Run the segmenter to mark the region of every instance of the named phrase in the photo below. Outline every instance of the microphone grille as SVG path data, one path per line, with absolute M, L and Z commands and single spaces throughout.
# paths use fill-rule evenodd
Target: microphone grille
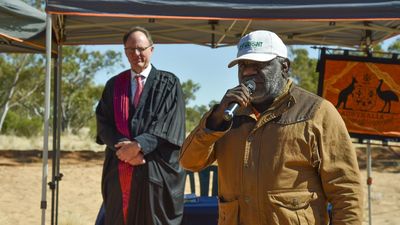
M 251 94 L 255 91 L 256 87 L 255 81 L 253 80 L 249 80 L 245 82 L 245 86 L 249 89 L 250 94 Z

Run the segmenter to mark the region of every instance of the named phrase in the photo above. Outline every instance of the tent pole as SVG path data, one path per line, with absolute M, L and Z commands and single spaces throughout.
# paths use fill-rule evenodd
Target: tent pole
M 368 215 L 369 225 L 373 224 L 372 223 L 371 205 L 371 187 L 372 183 L 371 170 L 371 160 L 372 162 L 371 153 L 371 141 L 369 138 L 367 141 L 367 176 L 368 194 Z
M 56 67 L 58 62 L 58 58 L 55 58 L 54 66 L 53 81 L 53 90 L 54 94 L 53 101 L 53 140 L 52 161 L 52 171 L 51 182 L 48 183 L 49 187 L 51 191 L 51 216 L 50 225 L 54 225 L 54 215 L 55 195 L 55 187 L 57 186 L 56 179 L 56 161 L 57 141 L 57 131 L 56 127 L 57 115 L 57 100 L 56 96 L 57 86 L 57 69 Z
M 52 181 L 48 183 L 52 193 L 51 210 L 51 225 L 58 225 L 58 206 L 59 186 L 62 176 L 59 171 L 60 155 L 60 139 L 61 129 L 60 125 L 61 117 L 60 109 L 61 101 L 60 93 L 61 87 L 60 85 L 61 81 L 61 74 L 62 46 L 58 44 L 57 49 L 57 57 L 54 64 L 54 70 L 53 77 L 54 75 L 53 83 L 54 87 L 53 110 L 53 143 L 52 166 Z
M 48 136 L 49 132 L 50 98 L 50 90 L 51 58 L 51 42 L 52 26 L 51 15 L 47 13 L 46 20 L 46 66 L 45 89 L 45 102 L 44 123 L 43 146 L 42 163 L 43 161 L 42 172 L 42 183 L 41 202 L 40 206 L 42 211 L 41 218 L 41 225 L 45 225 L 45 218 L 46 220 L 45 214 L 47 206 L 46 195 L 46 187 L 48 172 Z
M 61 149 L 60 147 L 61 141 L 61 137 L 60 139 L 62 129 L 61 128 L 62 115 L 61 110 L 61 90 L 62 62 L 62 46 L 63 45 L 59 44 L 57 54 L 58 52 L 57 71 L 57 86 L 56 95 L 55 95 L 57 99 L 57 119 L 55 128 L 57 131 L 57 137 L 56 159 L 56 183 L 57 181 L 56 190 L 56 206 L 55 213 L 56 217 L 55 224 L 58 225 L 58 216 L 59 194 L 59 183 L 61 180 L 63 175 L 60 171 L 60 153 Z

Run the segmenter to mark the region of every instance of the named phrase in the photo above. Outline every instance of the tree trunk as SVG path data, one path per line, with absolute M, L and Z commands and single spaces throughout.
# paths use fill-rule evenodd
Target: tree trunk
M 3 107 L 0 115 L 0 132 L 1 134 L 2 130 L 5 119 L 7 113 L 9 108 L 8 107 L 8 102 L 6 102 Z
M 16 71 L 14 80 L 8 92 L 2 107 L 0 117 L 0 134 L 2 131 L 3 127 L 6 116 L 10 108 L 10 102 L 15 92 L 16 86 L 18 82 L 20 75 L 22 71 L 22 68 L 24 68 L 27 58 L 27 55 L 24 55 L 21 61 L 21 65 L 16 68 L 18 68 Z
M 19 78 L 19 73 L 17 73 L 14 79 L 13 85 L 12 86 L 8 91 L 7 98 L 6 96 L 5 102 L 2 108 L 0 116 L 0 134 L 2 131 L 3 125 L 7 114 L 9 110 L 9 107 L 10 101 L 14 93 L 15 89 L 15 85 Z

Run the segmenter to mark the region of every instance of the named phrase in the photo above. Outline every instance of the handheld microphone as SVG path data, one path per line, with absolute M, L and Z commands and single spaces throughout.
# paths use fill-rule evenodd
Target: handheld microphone
M 236 102 L 234 102 L 230 104 L 224 112 L 224 120 L 229 121 L 232 119 L 236 112 L 239 107 L 240 109 L 240 104 Z M 254 92 L 256 88 L 256 84 L 255 84 L 254 80 L 249 80 L 244 83 L 248 90 L 249 90 L 250 96 Z

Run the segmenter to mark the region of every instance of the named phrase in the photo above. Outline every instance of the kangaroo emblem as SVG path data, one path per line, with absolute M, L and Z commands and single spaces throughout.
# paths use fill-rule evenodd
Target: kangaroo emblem
M 348 101 L 348 96 L 353 92 L 355 87 L 355 83 L 357 83 L 356 79 L 353 76 L 352 81 L 347 87 L 340 91 L 339 95 L 338 96 L 338 101 L 336 105 L 336 108 L 339 108 L 343 102 L 343 109 L 352 109 L 347 107 L 346 108 L 347 99 Z

